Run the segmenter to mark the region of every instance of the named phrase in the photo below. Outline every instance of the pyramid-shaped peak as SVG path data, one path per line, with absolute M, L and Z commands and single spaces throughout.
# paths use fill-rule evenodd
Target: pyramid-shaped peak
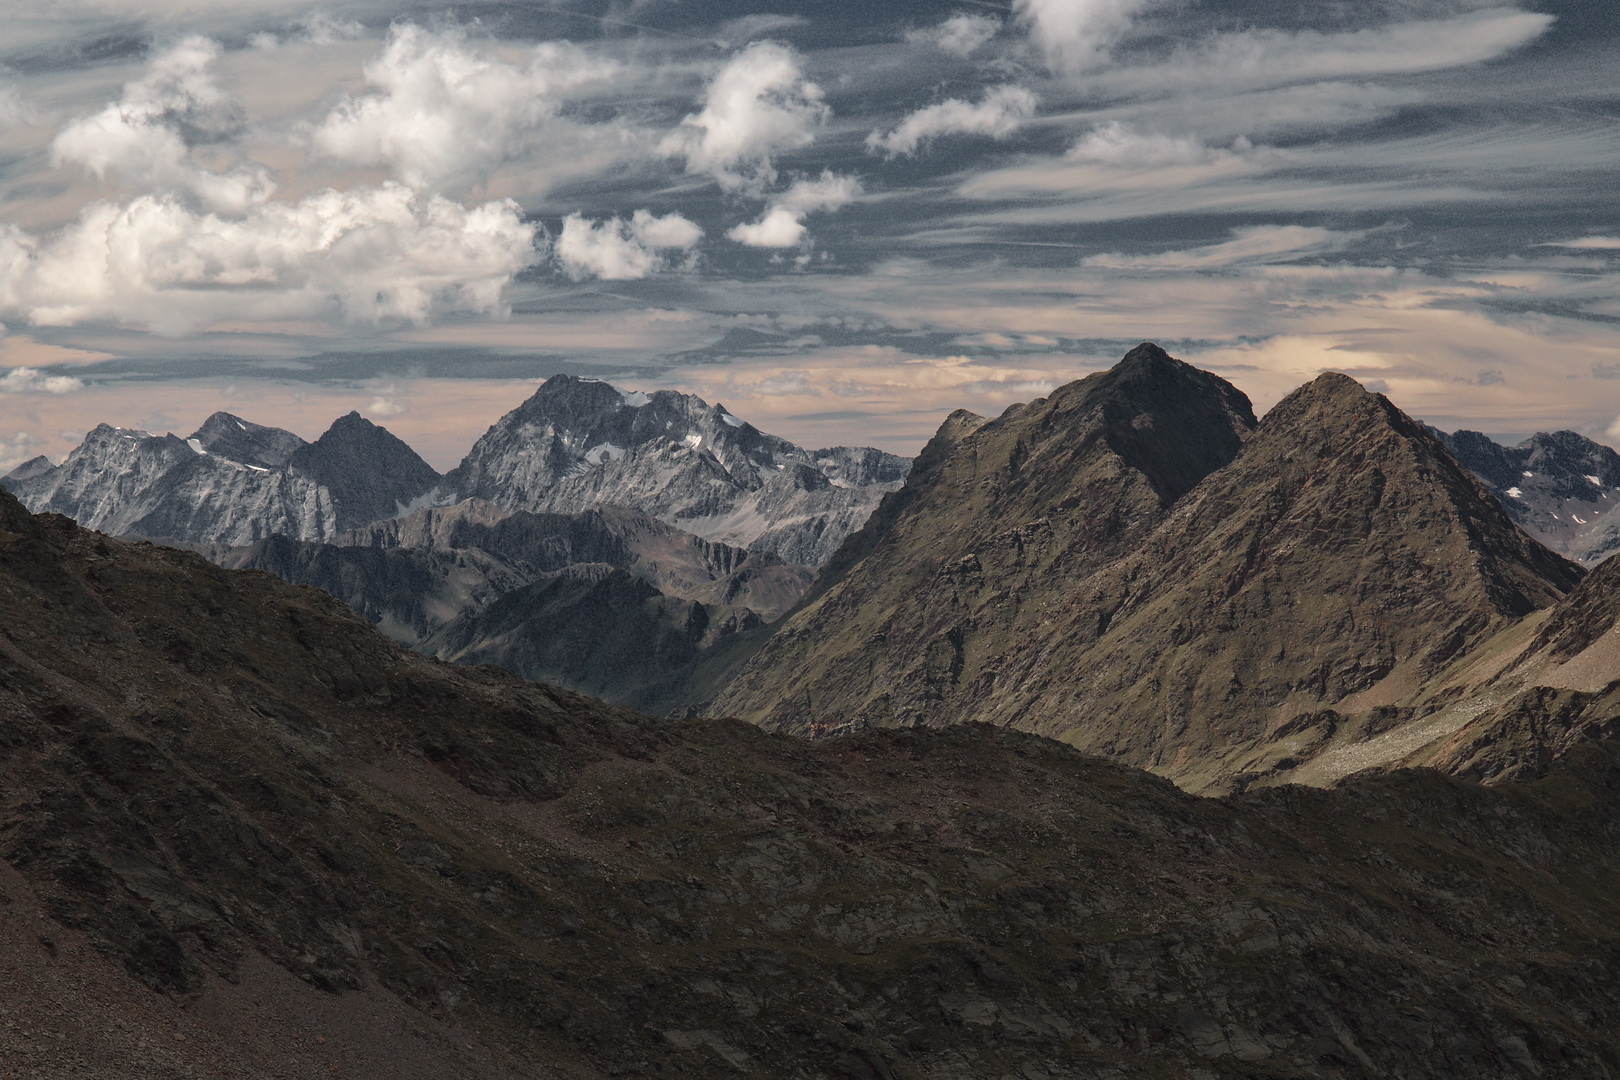
M 1301 386 L 1282 399 L 1265 415 L 1263 427 L 1274 429 L 1302 425 L 1319 434 L 1327 434 L 1350 427 L 1359 427 L 1369 423 L 1395 427 L 1407 434 L 1421 433 L 1421 426 L 1388 401 L 1383 395 L 1368 390 L 1350 376 L 1330 371 Z

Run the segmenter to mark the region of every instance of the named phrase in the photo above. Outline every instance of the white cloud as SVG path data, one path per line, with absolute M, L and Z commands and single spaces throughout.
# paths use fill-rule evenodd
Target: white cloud
M 766 248 L 785 248 L 797 245 L 804 236 L 803 218 L 812 212 L 836 210 L 854 201 L 861 191 L 859 181 L 853 176 L 839 176 L 826 170 L 818 180 L 801 180 L 776 198 L 757 222 L 738 225 L 727 232 L 727 237 L 746 246 Z
M 656 249 L 690 249 L 703 237 L 703 229 L 676 212 L 659 218 L 643 209 L 636 211 L 628 223 L 615 216 L 597 224 L 576 213 L 565 218 L 562 232 L 555 246 L 555 255 L 566 273 L 576 280 L 593 277 L 609 280 L 633 280 L 643 278 L 661 268 L 663 261 Z
M 73 121 L 57 135 L 52 148 L 57 163 L 74 162 L 101 178 L 117 175 L 146 191 L 188 192 L 213 210 L 237 214 L 265 201 L 276 187 L 262 167 L 245 164 L 227 173 L 214 173 L 197 165 L 182 134 L 182 128 L 217 136 L 228 133 L 236 124 L 235 109 L 227 94 L 215 83 L 209 68 L 220 52 L 218 44 L 206 38 L 192 35 L 154 59 L 145 78 L 125 85 L 121 99 L 88 116 Z
M 1553 25 L 1554 16 L 1499 7 L 1443 19 L 1416 20 L 1354 31 L 1332 33 L 1259 29 L 1221 34 L 1191 46 L 1180 46 L 1162 62 L 1112 70 L 1096 79 L 1098 87 L 1111 93 L 1161 96 L 1195 87 L 1255 87 L 1299 82 L 1442 70 L 1484 62 L 1503 55 L 1540 37 Z
M 10 370 L 0 378 L 0 394 L 46 394 L 59 396 L 83 389 L 84 383 L 80 379 L 64 376 L 46 376 L 35 368 L 19 367 Z
M 38 440 L 30 432 L 18 430 L 9 438 L 0 438 L 0 475 L 5 475 L 17 466 L 37 456 Z
M 958 99 L 950 99 L 911 113 L 888 135 L 873 131 L 865 141 L 869 148 L 882 151 L 891 157 L 912 154 L 925 141 L 946 134 L 977 134 L 1000 140 L 1013 134 L 1023 122 L 1033 115 L 1037 104 L 1037 97 L 1025 88 L 1009 85 L 987 89 L 981 103 L 974 104 Z
M 805 147 L 815 140 L 815 129 L 830 115 L 819 88 L 804 77 L 795 52 L 777 43 L 759 42 L 736 54 L 716 75 L 707 89 L 702 110 L 685 118 L 679 128 L 664 139 L 660 151 L 669 156 L 685 156 L 688 171 L 711 175 L 728 191 L 760 191 L 775 179 L 774 156 L 781 151 Z
M 39 326 L 65 326 L 91 321 L 111 321 L 176 335 L 223 319 L 321 317 L 338 308 L 351 322 L 426 321 L 441 310 L 500 312 L 503 290 L 514 274 L 535 261 L 535 226 L 524 222 L 517 204 L 499 200 L 469 209 L 438 196 L 423 196 L 391 182 L 379 188 L 319 192 L 296 203 L 270 203 L 255 207 L 239 220 L 195 212 L 171 197 L 143 196 L 127 204 L 93 203 L 67 228 L 41 239 L 12 226 L 0 227 L 0 311 L 17 313 Z
M 529 150 L 542 126 L 556 115 L 563 93 L 613 73 L 615 64 L 594 58 L 569 43 L 547 42 L 536 46 L 523 66 L 474 51 L 458 29 L 435 33 L 408 23 L 394 27 L 382 54 L 364 67 L 365 78 L 380 92 L 340 103 L 312 133 L 315 150 L 333 159 L 354 165 L 390 167 L 404 182 L 419 188 L 469 188 L 484 183 L 493 169 Z
M 1093 66 L 1105 59 L 1108 51 L 1128 33 L 1137 15 L 1153 4 L 1156 0 L 1015 0 L 1013 7 L 1018 16 L 1029 25 L 1032 39 L 1041 50 L 1053 71 L 1074 74 Z
M 1620 238 L 1594 235 L 1565 242 L 1543 245 L 1575 249 L 1594 250 L 1620 250 Z
M 1365 232 L 1342 232 L 1316 227 L 1290 226 L 1261 226 L 1234 230 L 1232 240 L 1193 249 L 1150 255 L 1128 256 L 1115 253 L 1092 256 L 1083 260 L 1083 266 L 1103 269 L 1136 270 L 1186 270 L 1209 269 L 1278 261 L 1342 249 L 1365 236 Z
M 967 57 L 995 37 L 1002 25 L 999 19 L 980 14 L 962 12 L 952 16 L 937 26 L 912 30 L 906 34 L 906 40 L 913 43 L 930 45 L 962 57 Z
M 1210 159 L 1212 151 L 1199 140 L 1192 137 L 1140 132 L 1129 126 L 1116 121 L 1102 124 L 1079 140 L 1067 154 L 1068 160 L 1127 168 L 1147 168 L 1160 166 L 1200 164 Z

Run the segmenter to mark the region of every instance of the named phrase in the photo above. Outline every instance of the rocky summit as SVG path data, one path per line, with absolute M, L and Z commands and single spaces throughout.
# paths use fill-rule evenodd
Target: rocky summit
M 435 488 L 440 477 L 398 438 L 354 413 L 340 419 L 311 445 L 289 432 L 252 424 L 226 413 L 215 413 L 195 434 L 185 438 L 100 425 L 57 467 L 13 471 L 4 485 L 33 510 L 62 513 L 87 527 L 114 534 L 133 534 L 200 543 L 249 544 L 271 535 L 318 542 L 360 524 L 397 513 Z
M 1355 779 L 1329 791 L 1290 787 L 1208 800 L 1041 737 L 975 723 L 801 742 L 729 720 L 657 720 L 490 669 L 455 668 L 403 650 L 326 594 L 171 549 L 108 539 L 54 515 L 31 516 L 0 492 L 0 1074 L 37 1079 L 471 1080 L 761 1076 L 825 1080 L 1407 1077 L 1440 1080 L 1613 1076 L 1620 1068 L 1620 754 L 1606 741 L 1576 744 L 1541 780 L 1482 785 L 1425 769 Z
M 1464 430 L 1449 434 L 1434 432 L 1460 462 L 1476 474 L 1499 499 L 1513 520 L 1546 546 L 1587 565 L 1595 565 L 1620 549 L 1620 474 L 1620 453 L 1573 431 L 1541 432 L 1513 447 L 1504 446 L 1477 432 Z
M 871 449 L 842 447 L 811 451 L 762 432 L 718 406 L 675 391 L 627 394 L 601 382 L 560 374 L 548 380 L 525 402 L 491 427 L 444 482 L 455 498 L 480 498 L 512 511 L 577 512 L 603 503 L 635 508 L 704 538 L 775 555 L 787 563 L 821 564 L 865 521 L 884 494 L 900 486 L 910 465 L 906 459 Z
M 742 669 L 713 707 L 782 730 L 809 733 L 978 720 L 1038 731 L 1211 792 L 1275 779 L 1339 741 L 1359 741 L 1388 709 L 1403 721 L 1467 690 L 1453 679 L 1463 660 L 1565 595 L 1583 572 L 1518 530 L 1499 504 L 1423 427 L 1343 375 L 1326 374 L 1277 404 L 1256 428 L 1238 391 L 1145 345 L 1113 368 L 977 427 L 949 423 L 929 468 L 921 467 L 838 568 Z

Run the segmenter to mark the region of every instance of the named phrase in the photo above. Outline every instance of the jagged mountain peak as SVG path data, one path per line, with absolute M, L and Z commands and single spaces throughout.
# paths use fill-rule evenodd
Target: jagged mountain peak
M 910 462 L 871 448 L 841 447 L 811 451 L 760 430 L 697 396 L 669 390 L 648 393 L 620 390 L 604 382 L 560 375 L 547 380 L 527 400 L 492 425 L 445 480 L 444 489 L 458 498 L 481 498 L 512 511 L 575 513 L 603 503 L 631 506 L 707 539 L 775 554 L 788 562 L 818 564 L 826 561 L 845 537 L 862 524 L 885 492 L 900 486 Z
M 305 440 L 290 431 L 254 423 L 226 411 L 216 411 L 188 439 L 209 453 L 243 464 L 272 469 L 283 467 L 295 452 L 306 444 Z
M 3 479 L 17 481 L 28 480 L 48 472 L 56 467 L 45 455 L 39 455 L 20 464 L 13 468 Z
M 348 529 L 396 515 L 436 489 L 442 477 L 413 450 L 385 428 L 352 411 L 337 419 L 315 442 L 300 447 L 288 458 L 288 467 L 314 479 L 331 492 L 338 510 L 337 529 Z

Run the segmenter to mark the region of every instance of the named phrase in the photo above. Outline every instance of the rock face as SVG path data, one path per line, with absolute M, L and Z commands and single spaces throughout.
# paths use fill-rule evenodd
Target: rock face
M 1481 433 L 1463 430 L 1449 435 L 1430 429 L 1465 466 L 1475 473 L 1498 498 L 1515 522 L 1551 549 L 1592 566 L 1620 549 L 1620 480 L 1620 453 L 1572 431 L 1538 433 L 1515 447 L 1502 446 Z
M 1523 534 L 1488 493 L 1419 425 L 1342 375 L 1325 375 L 1279 403 L 1251 435 L 1245 401 L 1229 386 L 1144 345 L 1115 367 L 984 425 L 948 436 L 933 467 L 920 466 L 901 510 L 876 517 L 869 551 L 778 630 L 721 695 L 713 707 L 784 731 L 810 732 L 981 720 L 1034 730 L 1166 775 L 1195 790 L 1219 791 L 1292 766 L 1306 748 L 1277 734 L 1330 706 L 1349 714 L 1420 700 L 1458 659 L 1537 609 L 1551 607 L 1582 573 Z
M 1620 755 L 1606 742 L 1572 750 L 1543 781 L 1484 787 L 1429 771 L 1357 779 L 1332 792 L 1291 788 L 1210 800 L 1031 735 L 973 724 L 801 743 L 730 721 L 659 721 L 486 669 L 456 669 L 401 650 L 327 595 L 167 549 L 102 538 L 0 499 L 0 1016 L 0 1070 L 27 1077 L 190 1080 L 227 1075 L 481 1080 L 765 1076 L 812 1080 L 1181 1077 L 1602 1077 L 1620 1068 Z
M 252 423 L 222 411 L 211 415 L 193 436 L 209 454 L 242 464 L 268 469 L 278 469 L 286 465 L 295 453 L 308 444 L 292 432 Z
M 607 503 L 637 509 L 706 539 L 776 555 L 786 563 L 819 564 L 827 560 L 847 535 L 859 528 L 884 494 L 902 484 L 910 462 L 872 449 L 840 447 L 811 452 L 759 431 L 722 408 L 681 393 L 625 394 L 605 383 L 560 374 L 545 382 L 530 399 L 493 425 L 443 483 L 459 500 L 474 496 L 510 510 L 567 513 Z
M 110 533 L 163 537 L 198 543 L 248 544 L 275 534 L 301 540 L 326 540 L 345 529 L 394 513 L 436 487 L 438 475 L 397 438 L 353 413 L 339 420 L 315 444 L 305 444 L 292 433 L 250 424 L 226 413 L 217 413 L 189 439 L 100 425 L 57 468 L 8 475 L 4 485 L 33 510 L 63 513 L 86 527 Z
M 224 567 L 265 570 L 293 583 L 314 585 L 339 598 L 390 636 L 428 655 L 465 663 L 497 663 L 526 677 L 546 680 L 639 708 L 664 711 L 685 703 L 689 679 L 710 654 L 728 647 L 733 638 L 783 614 L 804 592 L 812 576 L 810 568 L 783 564 L 773 556 L 706 541 L 633 510 L 606 505 L 580 514 L 509 514 L 478 499 L 448 507 L 426 509 L 340 534 L 326 545 L 273 537 L 245 547 L 198 545 L 196 549 Z

